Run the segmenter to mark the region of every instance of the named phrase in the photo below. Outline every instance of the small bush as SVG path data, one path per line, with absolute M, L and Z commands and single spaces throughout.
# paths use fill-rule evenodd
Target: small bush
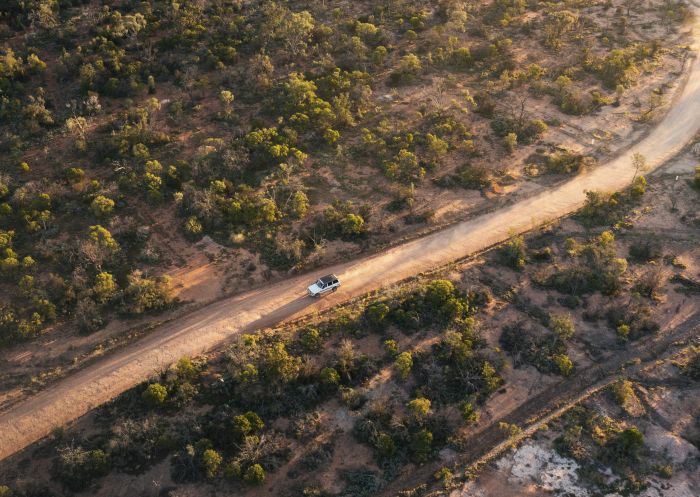
M 406 381 L 409 377 L 411 370 L 413 366 L 413 360 L 411 352 L 403 352 L 399 354 L 394 363 L 394 369 L 398 372 L 399 377 L 402 381 Z
M 266 477 L 266 473 L 263 467 L 259 464 L 252 464 L 246 471 L 244 475 L 244 480 L 249 483 L 257 485 L 261 485 L 265 481 Z
M 158 383 L 153 383 L 148 386 L 141 395 L 142 399 L 147 406 L 151 408 L 155 408 L 163 405 L 168 395 L 166 387 Z
M 91 203 L 90 208 L 93 214 L 98 218 L 102 219 L 106 218 L 111 215 L 114 209 L 115 204 L 113 200 L 101 195 L 97 195 Z
M 107 454 L 99 449 L 89 451 L 79 447 L 71 447 L 59 448 L 59 455 L 56 464 L 56 476 L 58 480 L 71 490 L 76 491 L 82 490 L 89 486 L 93 480 L 107 474 L 109 470 L 109 466 Z

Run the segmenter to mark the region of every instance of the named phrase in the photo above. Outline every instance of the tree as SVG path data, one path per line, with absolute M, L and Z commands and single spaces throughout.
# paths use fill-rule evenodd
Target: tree
M 552 360 L 557 367 L 559 372 L 563 376 L 569 376 L 573 371 L 573 364 L 570 358 L 565 354 L 557 354 L 552 357 Z
M 158 201 L 162 199 L 162 194 L 161 190 L 162 184 L 162 178 L 159 176 L 150 172 L 146 172 L 143 176 L 143 182 L 148 198 L 153 201 Z
M 428 399 L 423 397 L 419 397 L 412 400 L 407 405 L 410 416 L 417 422 L 421 424 L 426 420 L 431 413 L 431 401 Z
M 549 319 L 549 328 L 562 340 L 569 340 L 575 335 L 575 326 L 572 318 L 570 314 L 558 314 L 554 315 L 551 315 Z
M 422 429 L 411 436 L 411 444 L 410 446 L 413 457 L 415 461 L 421 463 L 427 461 L 428 458 L 432 449 L 433 433 L 426 429 Z
M 335 369 L 330 367 L 326 367 L 321 370 L 319 375 L 322 385 L 328 388 L 335 389 L 338 387 L 340 380 L 340 375 Z
M 500 254 L 503 261 L 506 265 L 514 269 L 520 270 L 524 268 L 526 263 L 526 244 L 523 236 L 512 231 L 510 238 L 500 249 Z
M 448 151 L 449 147 L 448 143 L 444 140 L 430 133 L 426 134 L 426 147 L 429 154 L 431 158 L 435 161 L 440 160 Z
M 235 98 L 233 93 L 228 90 L 222 90 L 219 94 L 219 99 L 222 104 L 224 108 L 224 117 L 229 118 L 233 115 L 233 103 Z
M 232 430 L 235 441 L 239 443 L 244 441 L 245 437 L 261 429 L 265 426 L 255 412 L 251 411 L 245 414 L 234 416 L 232 419 Z
M 307 195 L 302 191 L 296 191 L 290 199 L 289 210 L 293 217 L 300 219 L 304 217 L 308 211 L 309 205 L 309 201 Z
M 85 171 L 81 168 L 71 167 L 66 172 L 66 179 L 72 184 L 77 184 L 82 182 L 85 176 Z
M 109 198 L 102 195 L 97 195 L 92 201 L 90 207 L 93 214 L 98 218 L 103 219 L 107 217 L 112 214 L 115 204 L 113 200 Z
M 490 392 L 494 391 L 501 383 L 501 379 L 496 370 L 488 361 L 484 361 L 482 369 L 482 377 L 484 381 L 486 389 Z
M 91 450 L 86 450 L 79 446 L 69 446 L 58 449 L 57 472 L 57 477 L 65 486 L 74 491 L 79 491 L 84 489 L 95 479 L 107 474 L 109 470 L 108 456 L 105 452 L 99 449 Z
M 634 174 L 632 180 L 633 185 L 638 174 L 647 170 L 648 168 L 648 164 L 645 156 L 637 152 L 633 154 L 632 159 L 632 165 L 634 169 Z
M 434 280 L 426 286 L 424 295 L 425 303 L 432 308 L 438 309 L 444 305 L 454 294 L 455 290 L 454 284 L 448 280 Z
M 546 13 L 544 24 L 545 45 L 556 50 L 559 49 L 566 33 L 574 30 L 579 25 L 579 14 L 566 10 L 553 10 Z
M 392 161 L 386 161 L 384 166 L 387 176 L 405 184 L 419 183 L 425 177 L 425 170 L 421 165 L 416 155 L 405 149 L 401 149 L 394 157 Z
M 259 464 L 252 464 L 246 471 L 244 475 L 244 481 L 257 485 L 261 485 L 266 479 L 266 474 L 264 468 Z
M 300 371 L 301 363 L 301 358 L 289 354 L 283 342 L 278 342 L 267 347 L 264 352 L 263 369 L 265 376 L 270 382 L 274 386 L 278 388 L 296 379 Z
M 299 341 L 304 350 L 308 352 L 316 352 L 320 350 L 323 342 L 319 330 L 315 328 L 307 328 L 301 332 L 299 336 Z
M 389 459 L 395 455 L 396 451 L 396 445 L 393 439 L 388 433 L 382 433 L 377 436 L 375 447 L 376 446 L 379 456 L 383 459 Z
M 184 227 L 185 233 L 191 238 L 197 238 L 203 231 L 203 226 L 199 221 L 196 216 L 190 216 L 186 221 Z
M 394 369 L 399 373 L 399 377 L 402 381 L 406 381 L 410 374 L 411 370 L 413 366 L 413 360 L 411 352 L 406 351 L 398 355 L 394 363 Z
M 620 324 L 616 330 L 616 334 L 618 343 L 623 344 L 629 341 L 630 330 L 630 326 L 626 324 Z
M 479 412 L 474 409 L 472 402 L 465 401 L 460 404 L 461 413 L 464 420 L 466 422 L 469 424 L 475 424 L 479 422 L 480 416 Z
M 349 213 L 342 219 L 341 228 L 341 232 L 344 236 L 351 237 L 356 236 L 360 234 L 364 231 L 364 221 L 363 217 L 358 214 Z
M 79 245 L 80 252 L 83 258 L 92 264 L 101 271 L 103 264 L 113 261 L 120 249 L 119 245 L 108 230 L 100 225 L 94 225 L 89 228 L 87 240 Z
M 216 477 L 219 471 L 220 466 L 223 460 L 222 456 L 214 449 L 207 449 L 202 453 L 201 460 L 202 468 L 204 471 L 207 478 L 212 479 Z
M 87 121 L 84 117 L 80 116 L 72 117 L 66 120 L 66 127 L 70 133 L 71 133 L 76 137 L 76 141 L 75 145 L 78 150 L 85 150 L 87 144 L 86 141 L 86 135 Z
M 620 406 L 626 405 L 629 400 L 635 396 L 633 387 L 632 383 L 628 380 L 619 380 L 612 385 L 612 390 L 616 400 Z
M 397 67 L 391 76 L 392 82 L 396 84 L 401 83 L 408 83 L 414 80 L 422 70 L 422 64 L 419 58 L 414 54 L 410 53 L 402 57 Z
M 172 304 L 175 299 L 172 291 L 170 276 L 144 277 L 140 271 L 136 270 L 131 273 L 127 276 L 127 286 L 125 292 L 125 309 L 129 312 L 135 314 L 141 314 L 148 311 L 163 310 Z
M 504 138 L 504 145 L 506 149 L 509 153 L 513 153 L 518 143 L 518 137 L 516 133 L 512 132 L 509 132 Z
M 142 394 L 142 399 L 148 407 L 154 408 L 163 405 L 168 395 L 167 388 L 159 383 L 152 383 L 146 388 Z
M 323 136 L 325 140 L 329 145 L 333 145 L 339 140 L 340 136 L 340 132 L 331 128 L 326 128 L 323 132 Z
M 367 320 L 370 324 L 375 327 L 381 327 L 384 323 L 385 319 L 388 315 L 390 311 L 389 306 L 384 303 L 378 302 L 380 303 L 374 303 L 368 306 L 365 310 L 365 316 Z
M 274 73 L 274 66 L 270 57 L 263 53 L 256 53 L 250 60 L 246 70 L 248 79 L 252 82 L 254 90 L 261 91 L 268 89 L 272 84 L 272 77 Z
M 101 272 L 96 275 L 92 290 L 96 301 L 100 303 L 105 303 L 112 299 L 118 290 L 118 286 L 111 273 L 105 272 Z
M 644 195 L 646 191 L 647 182 L 645 177 L 640 175 L 634 179 L 630 191 L 630 195 L 634 198 L 638 198 Z
M 644 437 L 637 427 L 632 427 L 624 430 L 618 434 L 616 438 L 612 441 L 611 446 L 612 452 L 619 457 L 634 461 L 638 460 L 640 450 L 644 447 Z
M 683 373 L 688 376 L 696 380 L 700 380 L 700 347 L 692 347 L 690 351 L 690 356 L 687 362 L 683 368 Z

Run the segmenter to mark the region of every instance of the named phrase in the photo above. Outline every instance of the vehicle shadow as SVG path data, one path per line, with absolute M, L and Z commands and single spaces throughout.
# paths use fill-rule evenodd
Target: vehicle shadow
M 307 295 L 300 295 L 300 296 L 258 319 L 241 328 L 241 332 L 250 332 L 258 330 L 262 328 L 269 327 L 294 318 L 302 311 L 311 306 L 318 303 L 319 300 Z

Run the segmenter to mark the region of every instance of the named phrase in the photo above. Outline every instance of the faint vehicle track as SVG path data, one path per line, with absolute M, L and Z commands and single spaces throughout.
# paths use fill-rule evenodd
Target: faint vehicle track
M 656 361 L 660 357 L 676 342 L 682 341 L 698 335 L 700 328 L 700 312 L 695 312 L 672 329 L 638 341 L 613 358 L 603 363 L 593 365 L 572 377 L 562 381 L 533 396 L 504 416 L 494 420 L 469 437 L 469 448 L 459 454 L 455 463 L 457 474 L 463 473 L 472 474 L 485 464 L 493 460 L 511 447 L 534 434 L 543 426 L 557 419 L 573 407 L 620 379 L 630 377 Z M 426 482 L 444 463 L 426 464 L 418 468 L 413 468 L 410 474 L 398 478 L 382 492 L 382 496 L 395 496 L 400 491 Z M 501 421 L 524 428 L 518 435 L 504 439 L 504 433 L 499 425 Z M 459 493 L 452 492 L 452 497 L 459 497 Z
M 0 460 L 49 434 L 55 427 L 64 425 L 135 385 L 182 356 L 194 356 L 210 350 L 235 334 L 272 325 L 278 322 L 332 307 L 343 301 L 398 282 L 422 272 L 429 271 L 487 249 L 508 238 L 512 232 L 526 232 L 545 222 L 562 217 L 580 208 L 584 203 L 586 189 L 618 190 L 628 185 L 633 176 L 631 157 L 636 151 L 646 157 L 650 168 L 657 168 L 680 151 L 695 135 L 700 126 L 700 60 L 696 57 L 692 61 L 686 75 L 686 80 L 667 115 L 645 138 L 613 160 L 551 189 L 498 210 L 452 225 L 445 229 L 365 258 L 336 265 L 322 271 L 336 273 L 343 282 L 343 290 L 319 302 L 307 298 L 303 292 L 307 284 L 322 272 L 297 277 L 216 302 L 163 325 L 142 339 L 98 360 L 47 389 L 13 406 L 0 416 Z

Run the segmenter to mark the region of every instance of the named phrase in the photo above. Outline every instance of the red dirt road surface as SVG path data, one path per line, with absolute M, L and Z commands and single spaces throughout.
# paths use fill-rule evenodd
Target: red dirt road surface
M 372 256 L 320 270 L 314 275 L 294 278 L 254 291 L 216 302 L 158 328 L 142 339 L 111 354 L 16 405 L 0 415 L 0 460 L 49 434 L 55 427 L 62 426 L 146 379 L 156 371 L 185 356 L 193 356 L 206 352 L 234 335 L 268 326 L 284 320 L 331 307 L 343 301 L 381 287 L 391 285 L 418 273 L 436 268 L 482 250 L 508 238 L 511 232 L 524 232 L 542 223 L 572 213 L 584 204 L 586 190 L 618 190 L 629 184 L 635 174 L 630 160 L 634 153 L 643 153 L 652 169 L 658 167 L 679 152 L 694 136 L 700 127 L 700 60 L 696 57 L 690 63 L 685 84 L 669 112 L 647 137 L 617 158 L 552 189 L 497 211 L 477 217 Z M 331 271 L 339 276 L 343 285 L 338 292 L 319 301 L 306 296 L 304 290 L 314 277 Z

